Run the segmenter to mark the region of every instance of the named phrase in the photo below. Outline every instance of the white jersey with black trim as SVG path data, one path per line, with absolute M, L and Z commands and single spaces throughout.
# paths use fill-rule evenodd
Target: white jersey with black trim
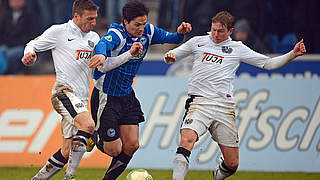
M 206 35 L 204 36 L 197 36 L 192 38 L 188 41 L 180 46 L 168 52 L 168 53 L 172 52 L 176 55 L 176 59 L 179 60 L 189 55 L 193 55 L 193 65 L 191 77 L 189 78 L 188 91 L 188 95 L 197 95 L 202 96 L 208 99 L 210 104 L 214 101 L 218 106 L 234 106 L 235 102 L 233 96 L 235 75 L 241 61 L 261 68 L 262 68 L 269 58 L 266 56 L 252 50 L 239 41 L 233 41 L 230 37 L 226 40 L 218 44 L 214 43 L 210 35 Z
M 56 82 L 59 82 L 67 84 L 71 86 L 75 92 L 76 96 L 87 104 L 89 97 L 89 92 L 90 80 L 93 69 L 88 68 L 89 61 L 93 54 L 94 46 L 99 42 L 100 36 L 95 32 L 91 31 L 87 33 L 82 32 L 80 28 L 71 20 L 69 22 L 62 24 L 58 25 L 54 25 L 49 28 L 40 36 L 34 40 L 30 41 L 27 45 L 25 49 L 25 54 L 29 52 L 40 52 L 48 50 L 51 50 L 56 74 Z

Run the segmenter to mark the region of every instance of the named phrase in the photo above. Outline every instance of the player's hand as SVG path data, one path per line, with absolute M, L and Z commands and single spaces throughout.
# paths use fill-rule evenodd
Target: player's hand
M 26 54 L 22 57 L 22 60 L 23 64 L 27 65 L 28 66 L 33 64 L 35 59 L 36 59 L 37 56 L 35 52 L 30 52 Z
M 180 34 L 184 34 L 189 33 L 192 29 L 192 27 L 190 23 L 182 22 L 178 28 L 177 27 L 177 32 Z
M 299 41 L 295 46 L 293 50 L 295 55 L 296 56 L 300 56 L 305 54 L 306 53 L 306 49 L 304 43 L 303 44 L 303 39 Z
M 137 56 L 142 53 L 143 49 L 143 45 L 139 42 L 134 42 L 130 49 L 130 54 L 133 56 Z
M 173 53 L 166 53 L 164 57 L 166 62 L 166 63 L 170 64 L 175 62 L 176 60 L 176 55 Z
M 102 54 L 97 54 L 99 55 L 94 55 L 90 60 L 89 64 L 88 65 L 89 68 L 94 68 L 98 67 L 98 70 L 100 70 L 100 68 L 104 66 L 104 61 L 105 63 L 106 57 Z

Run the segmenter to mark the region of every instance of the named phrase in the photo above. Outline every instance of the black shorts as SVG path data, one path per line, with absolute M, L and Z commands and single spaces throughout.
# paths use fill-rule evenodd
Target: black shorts
M 133 90 L 129 95 L 125 96 L 111 96 L 104 93 L 96 88 L 94 88 L 92 93 L 91 100 L 91 113 L 96 125 L 98 134 L 100 139 L 107 142 L 117 140 L 120 136 L 120 128 L 119 130 L 120 125 L 139 125 L 139 123 L 144 122 L 144 118 L 139 101 L 136 97 Z

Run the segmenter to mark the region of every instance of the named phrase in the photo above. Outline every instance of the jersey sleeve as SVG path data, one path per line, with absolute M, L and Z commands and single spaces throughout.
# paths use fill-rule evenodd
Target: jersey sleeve
M 149 24 L 151 32 L 153 32 L 153 34 L 151 44 L 161 44 L 165 43 L 176 44 L 182 43 L 184 40 L 185 36 L 184 34 L 172 33 L 166 31 L 151 24 Z
M 25 48 L 25 54 L 29 52 L 40 52 L 48 50 L 53 49 L 56 47 L 60 32 L 61 33 L 63 33 L 63 29 L 62 26 L 54 25 L 49 28 L 41 35 L 28 43 Z
M 118 35 L 115 31 L 111 31 L 109 30 L 106 35 L 103 36 L 95 47 L 95 54 L 102 54 L 106 56 L 107 58 L 110 54 L 110 50 L 111 51 L 115 49 L 119 46 L 121 42 L 121 38 L 120 39 L 119 35 L 121 36 L 121 34 L 120 34 Z
M 263 68 L 268 59 L 270 59 L 270 57 L 264 55 L 254 51 L 240 42 L 238 42 L 242 44 L 240 44 L 240 61 L 257 67 L 262 68 Z
M 174 49 L 169 51 L 168 53 L 174 53 L 176 55 L 176 59 L 179 60 L 180 60 L 186 57 L 192 53 L 193 51 L 194 46 L 196 45 L 195 42 L 195 38 L 193 38 L 189 40 L 178 47 Z

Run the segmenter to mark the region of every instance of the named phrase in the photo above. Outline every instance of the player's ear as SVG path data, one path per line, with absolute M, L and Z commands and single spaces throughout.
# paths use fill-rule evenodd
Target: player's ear
M 123 19 L 124 26 L 125 24 L 126 26 L 129 22 L 125 19 Z
M 76 20 L 77 19 L 80 17 L 80 14 L 76 12 L 74 12 L 73 16 Z
M 231 28 L 229 31 L 230 35 L 233 33 L 234 29 L 235 28 Z

